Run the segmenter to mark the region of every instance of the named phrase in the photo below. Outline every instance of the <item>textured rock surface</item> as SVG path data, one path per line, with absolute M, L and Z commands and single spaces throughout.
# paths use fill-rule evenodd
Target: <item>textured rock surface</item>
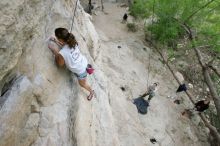
M 208 145 L 206 134 L 187 119 L 182 118 L 179 114 L 184 106 L 178 107 L 166 98 L 167 94 L 172 94 L 172 90 L 176 88 L 176 85 L 168 70 L 159 62 L 156 55 L 152 55 L 151 73 L 147 71 L 148 67 L 148 56 L 150 52 L 149 48 L 143 44 L 138 33 L 135 35 L 127 32 L 127 28 L 120 22 L 125 9 L 119 7 L 115 4 L 106 4 L 105 9 L 110 15 L 100 12 L 92 18 L 84 12 L 80 4 L 77 7 L 72 31 L 76 37 L 82 52 L 95 67 L 95 74 L 88 78 L 89 82 L 95 90 L 96 94 L 96 98 L 89 102 L 86 99 L 87 94 L 78 84 L 75 78 L 65 69 L 59 68 L 55 65 L 53 56 L 46 44 L 46 40 L 53 32 L 56 27 L 63 27 L 70 28 L 75 1 L 65 0 L 56 1 L 54 0 L 45 1 L 35 0 L 1 0 L 0 3 L 0 32 L 1 36 L 0 43 L 0 89 L 5 88 L 0 99 L 1 104 L 0 115 L 0 146 L 68 146 L 72 145 L 85 146 L 137 146 L 152 145 L 148 139 L 155 137 L 159 142 L 154 145 L 173 146 L 193 145 L 192 146 Z M 148 75 L 150 79 L 149 83 L 160 81 L 160 87 L 158 95 L 152 100 L 148 115 L 139 115 L 136 108 L 130 100 L 136 97 L 145 91 L 147 86 Z M 125 91 L 121 91 L 120 87 L 124 87 Z M 18 79 L 16 75 L 21 75 Z
M 20 141 L 24 135 L 23 127 L 25 126 L 25 120 L 26 122 L 30 113 L 30 105 L 33 97 L 32 96 L 32 92 L 33 88 L 31 82 L 26 78 L 28 77 L 19 77 L 18 79 L 14 81 L 14 85 L 2 96 L 7 96 L 7 99 L 0 109 L 0 115 L 1 113 L 0 121 L 1 125 L 0 126 L 0 145 L 10 146 L 11 145 L 19 145 Z M 39 119 L 39 116 L 35 121 L 36 123 Z M 29 127 L 34 127 L 30 125 L 29 125 Z M 28 137 L 32 137 L 30 136 L 28 135 Z
M 74 129 L 74 123 L 78 105 L 78 100 L 75 98 L 80 98 L 77 91 L 78 85 L 72 82 L 69 72 L 57 68 L 54 63 L 54 59 L 51 53 L 47 48 L 45 41 L 53 32 L 55 28 L 60 26 L 69 28 L 71 23 L 72 11 L 75 1 L 48 1 L 46 2 L 37 0 L 31 1 L 10 1 L 4 0 L 0 2 L 1 9 L 0 12 L 2 14 L 0 26 L 1 40 L 0 44 L 1 48 L 0 58 L 1 62 L 0 64 L 1 68 L 0 72 L 1 90 L 14 76 L 14 74 L 21 74 L 26 76 L 25 79 L 29 78 L 31 84 L 33 84 L 33 89 L 26 91 L 15 89 L 17 92 L 22 92 L 16 95 L 16 101 L 13 94 L 8 95 L 5 99 L 6 93 L 1 96 L 2 102 L 1 114 L 0 145 L 6 145 L 10 146 L 17 145 L 70 145 L 76 143 Z M 93 35 L 97 34 L 91 34 L 88 30 L 95 32 L 94 28 L 89 19 L 89 16 L 85 14 L 79 4 L 76 13 L 74 28 L 74 34 L 80 39 L 79 42 L 82 47 L 82 52 L 86 52 L 88 58 L 90 53 L 94 56 L 98 54 L 94 52 L 96 43 L 91 44 L 91 41 L 96 42 L 99 40 Z M 18 84 L 15 82 L 11 82 L 12 89 Z M 87 44 L 90 45 L 90 50 L 87 50 Z M 3 125 L 2 122 L 7 123 L 7 126 Z M 17 108 L 13 108 L 13 104 L 17 106 Z M 26 103 L 20 104 L 21 100 Z M 87 39 L 89 43 L 83 41 Z M 19 116 L 19 112 L 23 113 Z M 88 26 L 92 27 L 89 30 Z M 9 85 L 7 90 L 10 90 Z M 7 112 L 5 109 L 7 106 Z M 7 122 L 9 120 L 12 122 Z

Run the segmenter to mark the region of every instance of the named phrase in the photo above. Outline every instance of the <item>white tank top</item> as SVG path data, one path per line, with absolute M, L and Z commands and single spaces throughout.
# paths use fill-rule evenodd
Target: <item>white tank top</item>
M 78 45 L 73 48 L 69 48 L 68 44 L 67 46 L 66 44 L 59 52 L 63 57 L 65 61 L 65 65 L 66 65 L 68 69 L 74 73 L 78 74 L 78 75 L 83 73 L 87 70 L 86 69 L 88 63 L 87 60 L 80 52 Z

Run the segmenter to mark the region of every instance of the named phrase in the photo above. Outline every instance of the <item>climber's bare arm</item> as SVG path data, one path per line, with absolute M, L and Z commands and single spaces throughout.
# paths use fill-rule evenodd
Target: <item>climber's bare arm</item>
M 64 59 L 61 54 L 60 54 L 57 52 L 55 52 L 55 60 L 57 65 L 61 67 L 63 67 L 65 63 Z
M 59 54 L 59 50 L 60 50 L 58 46 L 56 46 L 58 45 L 53 42 L 49 42 L 48 47 L 52 52 L 55 56 L 55 60 L 57 65 L 61 67 L 64 66 L 65 62 L 61 54 Z
M 55 38 L 56 37 L 51 36 L 48 40 L 49 40 L 48 43 L 48 47 L 52 52 L 55 56 L 55 53 L 60 51 L 60 50 L 64 44 Z
M 58 52 L 59 52 L 60 49 L 59 49 L 58 45 L 53 42 L 49 42 L 48 47 L 52 52 L 54 55 Z

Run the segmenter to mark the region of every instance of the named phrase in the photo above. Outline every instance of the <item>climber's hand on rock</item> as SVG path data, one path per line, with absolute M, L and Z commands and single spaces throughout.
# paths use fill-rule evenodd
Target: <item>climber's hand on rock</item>
M 56 43 L 52 42 L 54 41 L 49 41 L 48 46 L 48 47 L 52 52 L 53 54 L 57 54 L 59 52 L 59 48 Z
M 50 36 L 49 39 L 49 41 L 53 41 L 54 42 L 60 47 L 61 47 L 65 44 L 61 42 L 55 37 L 53 36 Z
M 56 42 L 56 38 L 54 36 L 50 36 L 49 39 L 49 41 L 53 41 Z

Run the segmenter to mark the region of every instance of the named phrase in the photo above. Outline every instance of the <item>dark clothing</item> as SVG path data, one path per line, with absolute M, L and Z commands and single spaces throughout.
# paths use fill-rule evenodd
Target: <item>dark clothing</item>
M 181 101 L 177 99 L 173 101 L 175 102 L 173 103 L 180 104 L 181 102 Z
M 126 21 L 127 21 L 128 15 L 125 13 L 123 17 L 123 20 Z
M 176 92 L 180 92 L 188 90 L 187 89 L 187 88 L 185 84 L 181 84 L 178 88 Z
M 155 95 L 156 86 L 154 85 L 152 85 L 148 87 L 147 92 L 140 96 L 140 97 L 144 98 L 144 97 L 149 95 L 148 101 L 150 101 Z
M 199 100 L 196 104 L 195 102 L 195 107 L 196 111 L 202 112 L 207 109 L 209 108 L 209 103 L 205 104 L 204 101 L 204 100 L 200 101 Z
M 144 93 L 144 94 L 139 97 L 145 98 L 144 97 L 150 94 L 148 93 Z
M 155 93 L 153 92 L 149 92 L 151 93 L 146 93 L 140 96 L 140 97 L 144 98 L 144 97 L 149 95 L 148 100 L 149 102 L 155 95 Z
M 150 141 L 154 144 L 158 141 L 154 138 L 151 138 Z
M 135 104 L 137 108 L 139 113 L 143 114 L 147 114 L 148 106 L 149 108 L 149 103 L 141 97 L 134 99 L 133 103 Z

